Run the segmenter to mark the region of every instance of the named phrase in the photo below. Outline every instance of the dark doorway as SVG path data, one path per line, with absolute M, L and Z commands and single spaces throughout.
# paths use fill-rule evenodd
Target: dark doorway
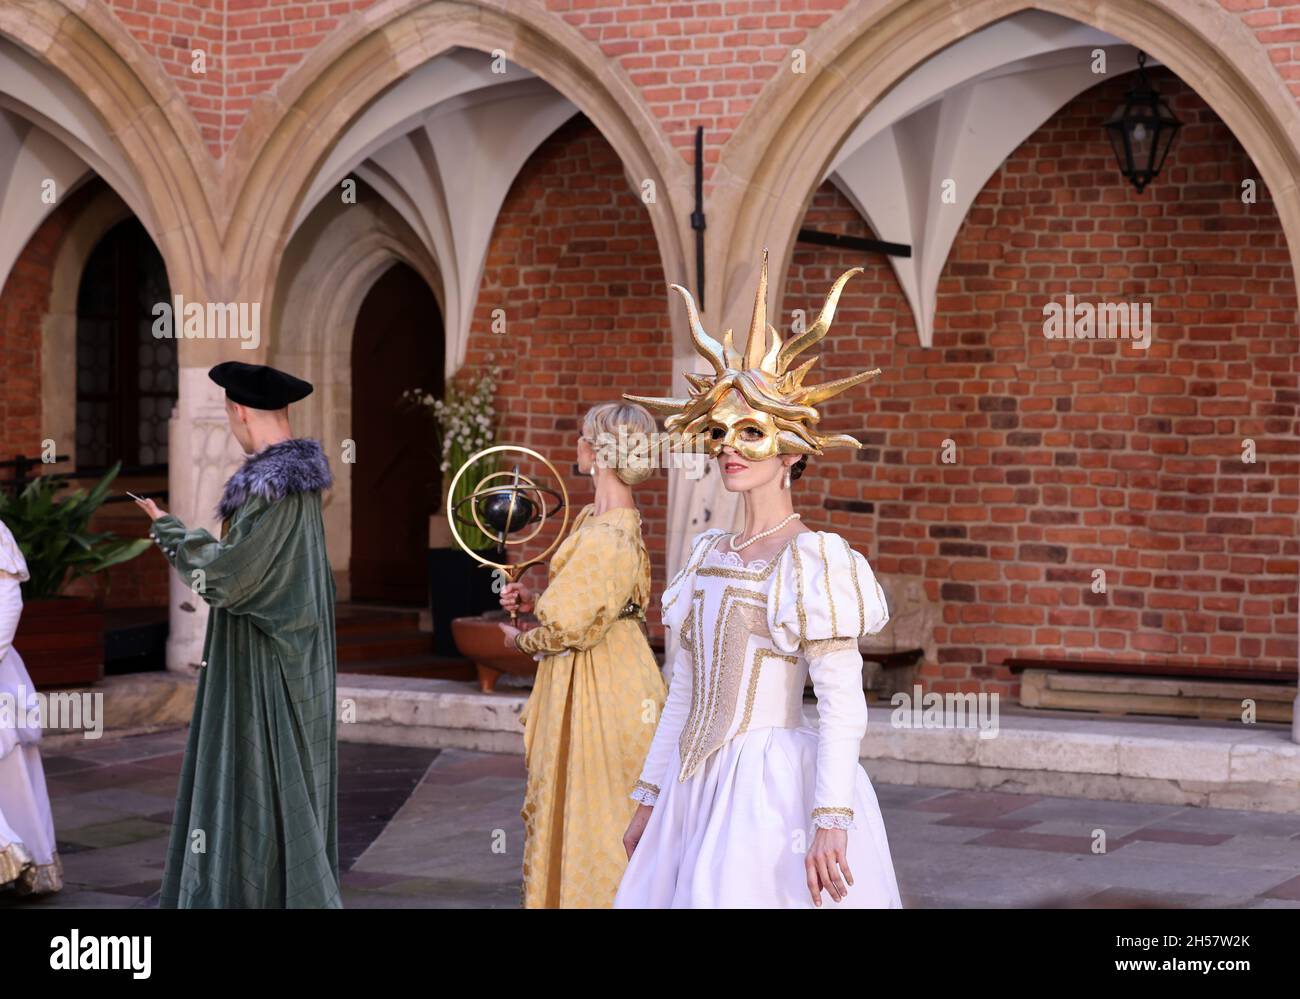
M 421 277 L 409 266 L 399 263 L 386 272 L 370 290 L 358 314 L 352 349 L 352 421 L 357 460 L 352 467 L 352 494 L 350 579 L 352 600 L 425 607 L 428 601 L 428 520 L 438 507 L 441 489 L 440 461 L 431 421 L 425 412 L 406 407 L 401 401 L 404 390 L 417 388 L 441 398 L 443 392 L 444 326 L 435 296 Z
M 155 305 L 171 302 L 164 261 L 142 224 L 133 217 L 112 227 L 91 252 L 80 280 L 77 305 L 76 360 L 76 455 L 79 472 L 95 473 L 120 460 L 127 474 L 146 472 L 165 473 L 168 459 L 168 422 L 177 397 L 177 353 L 175 340 L 154 336 Z

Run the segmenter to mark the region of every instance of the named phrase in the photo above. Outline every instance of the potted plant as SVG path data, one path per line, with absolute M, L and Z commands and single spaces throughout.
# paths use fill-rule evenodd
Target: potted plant
M 447 522 L 456 505 L 474 492 L 484 477 L 497 469 L 492 460 L 477 462 L 460 478 L 453 496 L 446 493 L 452 477 L 470 456 L 496 442 L 496 414 L 494 404 L 499 368 L 491 366 L 474 378 L 466 371 L 450 382 L 442 399 L 414 388 L 403 395 L 407 403 L 427 410 L 439 442 L 444 488 L 440 511 L 431 518 L 429 555 L 431 612 L 433 617 L 435 654 L 459 657 L 450 625 L 453 618 L 474 615 L 497 606 L 498 601 L 492 587 L 492 573 L 471 558 L 452 540 Z M 490 558 L 494 543 L 474 526 L 457 523 L 459 534 L 468 546 Z
M 30 579 L 23 583 L 24 611 L 14 640 L 37 687 L 78 685 L 97 682 L 104 676 L 104 619 L 101 599 L 62 596 L 64 589 L 76 580 L 131 560 L 150 547 L 148 539 L 122 539 L 109 532 L 90 533 L 88 524 L 107 496 L 108 488 L 120 469 L 120 461 L 88 492 L 79 488 L 59 497 L 66 484 L 61 476 L 39 476 L 14 496 L 0 490 L 0 519 L 8 525 L 27 563 Z

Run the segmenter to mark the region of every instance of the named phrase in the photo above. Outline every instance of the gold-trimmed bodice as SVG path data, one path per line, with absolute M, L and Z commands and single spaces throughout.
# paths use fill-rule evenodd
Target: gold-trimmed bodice
M 775 647 L 768 624 L 768 596 L 779 557 L 748 567 L 719 549 L 716 540 L 694 573 L 693 588 L 680 598 L 690 599 L 677 634 L 692 671 L 691 707 L 679 738 L 680 782 L 689 779 L 709 757 L 731 739 L 747 731 L 769 727 L 796 728 L 804 724 L 803 695 L 808 666 L 805 656 L 784 654 Z

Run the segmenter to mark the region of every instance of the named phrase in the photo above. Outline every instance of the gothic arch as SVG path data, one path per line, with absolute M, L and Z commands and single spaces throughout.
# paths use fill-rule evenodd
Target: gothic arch
M 268 344 L 266 362 L 295 372 L 313 383 L 317 389 L 296 408 L 295 431 L 304 436 L 320 438 L 329 450 L 336 484 L 327 495 L 323 512 L 331 561 L 341 593 L 347 594 L 352 542 L 350 530 L 352 495 L 351 465 L 339 460 L 338 443 L 352 436 L 352 339 L 361 306 L 378 279 L 394 264 L 404 263 L 418 273 L 436 294 L 441 285 L 436 264 L 397 212 L 376 196 L 347 209 L 333 201 L 322 203 L 308 218 L 286 248 L 286 264 L 276 290 L 270 326 L 280 332 Z
M 687 257 L 684 228 L 691 194 L 691 172 L 680 155 L 671 148 L 635 86 L 595 45 L 560 17 L 535 5 L 509 4 L 493 0 L 391 0 L 361 14 L 314 51 L 270 96 L 256 104 L 231 149 L 226 161 L 247 166 L 225 179 L 232 215 L 225 248 L 243 298 L 271 297 L 266 289 L 275 284 L 278 259 L 314 175 L 348 126 L 380 93 L 412 69 L 458 46 L 488 53 L 497 51 L 553 86 L 591 119 L 621 157 L 631 185 L 652 181 L 656 194 L 650 212 L 666 274 L 685 274 Z
M 49 308 L 41 327 L 41 406 L 43 435 L 59 442 L 59 449 L 72 459 L 69 467 L 76 468 L 77 366 L 77 308 L 80 283 L 91 254 L 104 236 L 119 223 L 133 216 L 130 208 L 114 190 L 107 188 L 102 190 L 80 211 L 59 245 L 52 270 Z
M 829 164 L 857 121 L 910 72 L 945 47 L 1005 17 L 1031 8 L 1057 14 L 1105 31 L 1145 50 L 1190 84 L 1234 134 L 1253 161 L 1269 189 L 1286 236 L 1294 278 L 1300 282 L 1300 109 L 1259 41 L 1237 16 L 1214 2 L 1190 3 L 1185 0 L 962 0 L 882 0 L 849 5 L 815 32 L 805 47 L 807 74 L 778 73 L 770 80 L 721 153 L 712 196 L 713 213 L 728 220 L 723 245 L 712 244 L 710 256 L 722 273 L 722 314 L 727 325 L 742 327 L 758 263 L 755 248 L 764 244 L 773 251 L 774 300 L 780 302 L 798 228 Z M 1292 738 L 1300 742 L 1300 701 L 1297 697 Z
M 796 234 L 814 192 L 838 148 L 858 120 L 899 81 L 941 49 L 1009 15 L 1032 9 L 1055 13 L 1108 32 L 1144 49 L 1193 86 L 1237 137 L 1258 168 L 1273 197 L 1287 237 L 1293 270 L 1300 279 L 1300 110 L 1257 39 L 1236 15 L 1214 3 L 1194 4 L 1181 0 L 969 0 L 957 6 L 946 0 L 886 0 L 848 6 L 819 29 L 806 45 L 807 74 L 778 73 L 767 85 L 722 152 L 713 193 L 714 212 L 733 221 L 712 257 L 720 262 L 728 325 L 743 308 L 758 265 L 754 248 L 764 244 L 772 248 L 775 302 L 780 300 Z
M 173 288 L 201 298 L 220 253 L 209 195 L 217 190 L 216 170 L 192 116 L 173 82 L 101 0 L 31 0 L 23 4 L 0 4 L 0 34 L 64 77 L 91 106 L 126 159 L 145 201 L 140 214 L 165 259 Z

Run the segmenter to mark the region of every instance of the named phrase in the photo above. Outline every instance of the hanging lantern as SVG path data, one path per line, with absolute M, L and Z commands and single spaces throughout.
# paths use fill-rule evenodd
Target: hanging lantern
M 1104 124 L 1122 173 L 1140 193 L 1160 171 L 1178 130 L 1182 125 L 1148 81 L 1144 69 L 1146 53 L 1138 52 L 1138 76 L 1135 86 L 1127 95 L 1124 103 Z

